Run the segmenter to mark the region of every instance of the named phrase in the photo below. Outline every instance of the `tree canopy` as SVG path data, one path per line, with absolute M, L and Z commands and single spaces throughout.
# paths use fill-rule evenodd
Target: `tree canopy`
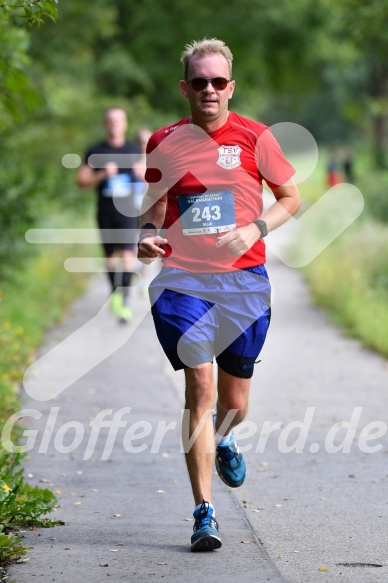
M 71 152 L 82 155 L 85 145 L 100 136 L 103 109 L 113 104 L 126 108 L 132 133 L 142 124 L 155 128 L 174 121 L 187 113 L 187 103 L 181 97 L 177 84 L 183 73 L 179 58 L 186 43 L 205 37 L 219 37 L 229 45 L 234 55 L 233 75 L 237 88 L 233 98 L 233 109 L 271 125 L 283 121 L 296 121 L 311 131 L 318 142 L 327 144 L 370 143 L 377 166 L 386 165 L 388 101 L 388 38 L 384 31 L 388 15 L 388 4 L 375 0 L 365 3 L 360 0 L 284 0 L 270 3 L 264 0 L 242 0 L 227 5 L 222 1 L 174 0 L 93 0 L 0 0 L 0 151 L 3 163 L 0 173 L 0 265 L 16 252 L 8 233 L 33 225 L 43 201 L 53 200 L 68 204 L 81 204 L 72 173 L 61 165 L 62 155 Z

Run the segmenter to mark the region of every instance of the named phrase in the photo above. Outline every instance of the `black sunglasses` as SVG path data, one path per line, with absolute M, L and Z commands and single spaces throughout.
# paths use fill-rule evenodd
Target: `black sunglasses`
M 222 77 L 208 78 L 204 78 L 198 77 L 191 80 L 192 81 L 187 81 L 191 86 L 193 90 L 197 91 L 201 91 L 205 89 L 210 82 L 215 90 L 224 90 L 227 86 L 227 84 L 232 81 Z

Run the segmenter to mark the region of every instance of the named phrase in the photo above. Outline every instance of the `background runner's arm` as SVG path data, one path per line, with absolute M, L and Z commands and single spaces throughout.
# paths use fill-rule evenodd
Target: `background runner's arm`
M 109 163 L 103 168 L 99 169 L 95 171 L 87 164 L 83 164 L 79 169 L 77 176 L 77 184 L 80 188 L 95 187 L 101 182 L 106 179 L 110 176 L 117 174 L 118 169 L 117 164 L 113 163 Z

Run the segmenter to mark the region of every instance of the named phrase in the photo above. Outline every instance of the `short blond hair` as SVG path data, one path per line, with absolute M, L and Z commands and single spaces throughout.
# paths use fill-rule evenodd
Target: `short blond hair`
M 186 81 L 188 77 L 188 71 L 190 63 L 193 58 L 214 54 L 220 54 L 224 56 L 228 64 L 229 72 L 229 79 L 232 75 L 232 68 L 233 54 L 227 45 L 222 41 L 216 38 L 205 38 L 199 41 L 193 41 L 185 46 L 180 59 L 184 67 L 184 74 Z
M 104 121 L 106 121 L 109 115 L 112 111 L 117 111 L 115 110 L 122 111 L 124 114 L 125 118 L 127 118 L 127 114 L 124 108 L 123 107 L 115 106 L 111 106 L 107 108 L 106 108 L 104 112 Z

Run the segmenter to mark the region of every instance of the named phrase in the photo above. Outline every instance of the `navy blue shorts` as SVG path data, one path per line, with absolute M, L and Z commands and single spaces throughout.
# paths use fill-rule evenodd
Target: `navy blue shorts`
M 224 273 L 193 273 L 175 268 L 164 267 L 150 285 L 149 291 L 156 332 L 165 353 L 175 370 L 210 362 L 215 358 L 220 368 L 231 375 L 241 378 L 248 378 L 252 376 L 255 362 L 264 344 L 270 321 L 271 286 L 264 265 L 252 268 Z

